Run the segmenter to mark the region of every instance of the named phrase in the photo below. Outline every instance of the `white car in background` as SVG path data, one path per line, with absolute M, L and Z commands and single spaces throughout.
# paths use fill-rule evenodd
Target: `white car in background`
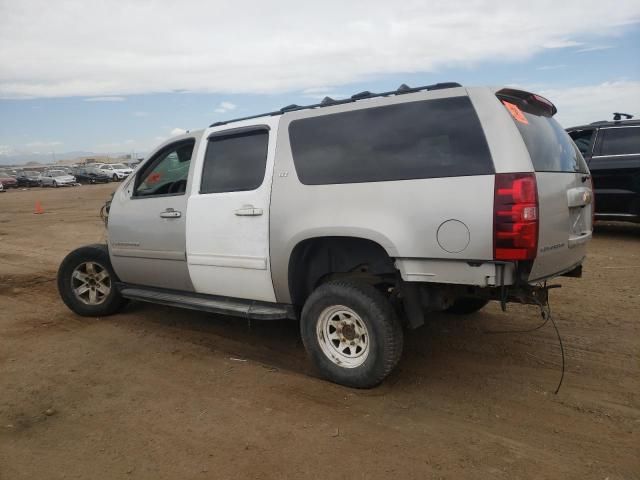
M 122 180 L 128 177 L 134 170 L 121 163 L 115 164 L 103 164 L 98 167 L 99 172 L 110 176 L 113 181 L 117 181 Z
M 75 176 L 69 174 L 63 170 L 49 170 L 42 174 L 40 178 L 41 183 L 42 187 L 47 186 L 57 187 L 62 186 L 72 186 L 77 184 Z

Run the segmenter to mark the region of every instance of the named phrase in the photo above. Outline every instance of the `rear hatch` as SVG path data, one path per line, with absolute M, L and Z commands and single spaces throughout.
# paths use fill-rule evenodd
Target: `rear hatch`
M 526 92 L 506 88 L 496 94 L 509 112 L 521 135 L 530 155 L 535 173 L 538 197 L 538 239 L 536 256 L 530 266 L 529 281 L 545 279 L 571 270 L 583 261 L 592 232 L 593 206 L 592 184 L 588 168 L 581 154 L 567 133 L 553 117 L 556 112 L 555 106 L 542 97 Z

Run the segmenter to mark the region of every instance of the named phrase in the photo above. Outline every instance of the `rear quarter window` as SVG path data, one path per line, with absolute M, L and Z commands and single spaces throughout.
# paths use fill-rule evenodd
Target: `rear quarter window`
M 490 174 L 495 172 L 484 134 L 475 111 L 468 97 L 450 98 L 404 103 L 380 107 L 369 108 L 291 121 L 289 132 L 293 159 L 300 182 L 309 185 L 355 183 Z

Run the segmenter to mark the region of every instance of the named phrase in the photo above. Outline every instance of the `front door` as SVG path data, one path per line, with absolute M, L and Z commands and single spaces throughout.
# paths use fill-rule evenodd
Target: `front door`
M 110 257 L 115 271 L 121 280 L 127 283 L 186 291 L 194 291 L 187 268 L 185 229 L 187 217 L 187 192 L 190 186 L 191 157 L 198 138 L 184 137 L 163 147 L 149 158 L 133 177 L 129 178 L 115 194 L 111 204 L 108 224 Z
M 196 160 L 194 178 L 188 205 L 189 215 L 187 219 L 187 257 L 189 273 L 196 292 L 230 297 L 270 301 L 275 301 L 269 258 L 269 210 L 272 175 L 278 119 L 270 118 L 257 125 L 239 121 L 237 128 L 214 127 L 205 132 Z

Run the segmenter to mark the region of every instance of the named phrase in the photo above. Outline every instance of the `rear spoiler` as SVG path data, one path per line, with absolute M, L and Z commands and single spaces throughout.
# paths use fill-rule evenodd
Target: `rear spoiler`
M 502 100 L 507 100 L 518 105 L 522 110 L 536 114 L 551 117 L 557 113 L 557 109 L 553 103 L 547 99 L 539 95 L 524 91 L 510 88 L 505 88 L 496 92 L 496 96 Z

